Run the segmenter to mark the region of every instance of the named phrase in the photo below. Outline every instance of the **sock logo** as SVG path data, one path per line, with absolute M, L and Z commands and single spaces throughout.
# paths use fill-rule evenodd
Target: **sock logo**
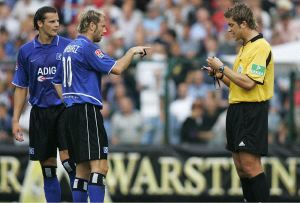
M 245 146 L 245 144 L 242 140 L 238 146 L 243 147 Z
M 29 148 L 29 153 L 30 155 L 34 155 L 34 148 L 30 147 Z
M 102 178 L 102 183 L 105 187 L 106 185 L 106 180 L 104 176 Z

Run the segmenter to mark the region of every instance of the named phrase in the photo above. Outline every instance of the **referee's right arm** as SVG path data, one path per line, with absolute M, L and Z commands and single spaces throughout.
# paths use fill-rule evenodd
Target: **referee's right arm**
M 225 65 L 224 70 L 223 74 L 228 78 L 224 79 L 227 83 L 224 82 L 228 87 L 231 81 L 240 87 L 246 90 L 251 90 L 256 84 L 257 83 L 246 75 L 241 73 L 239 73 L 235 72 L 226 66 Z M 228 86 L 227 84 L 228 82 Z

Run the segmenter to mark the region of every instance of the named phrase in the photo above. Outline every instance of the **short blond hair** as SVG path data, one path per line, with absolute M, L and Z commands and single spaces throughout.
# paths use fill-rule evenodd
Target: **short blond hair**
M 91 22 L 92 22 L 97 26 L 101 19 L 105 17 L 105 14 L 101 11 L 97 11 L 93 9 L 89 9 L 89 10 L 82 12 L 79 18 L 79 24 L 77 28 L 78 32 L 81 33 L 86 33 Z

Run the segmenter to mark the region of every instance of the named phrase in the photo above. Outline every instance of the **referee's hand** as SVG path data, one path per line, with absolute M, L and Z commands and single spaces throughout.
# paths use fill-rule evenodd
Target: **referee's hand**
M 204 66 L 200 69 L 203 70 L 207 71 L 208 75 L 213 77 L 214 75 L 215 77 L 216 72 L 213 68 L 205 66 Z
M 218 58 L 213 56 L 214 57 L 208 57 L 207 60 L 206 60 L 209 66 L 210 67 L 215 70 L 218 71 L 218 68 L 222 66 L 223 65 L 222 61 Z

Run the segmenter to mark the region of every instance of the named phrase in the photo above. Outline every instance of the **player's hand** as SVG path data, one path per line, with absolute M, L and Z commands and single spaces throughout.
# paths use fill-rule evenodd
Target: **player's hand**
M 209 66 L 210 67 L 215 70 L 218 71 L 218 68 L 222 66 L 223 64 L 219 58 L 212 56 L 214 57 L 208 57 L 207 60 L 206 60 Z
M 147 51 L 152 48 L 148 46 L 135 46 L 137 47 L 132 47 L 131 50 L 135 56 L 136 55 L 138 54 L 142 57 L 143 57 L 147 55 Z
M 18 122 L 13 122 L 13 133 L 14 137 L 17 141 L 22 142 L 24 141 L 24 138 L 22 129 L 19 124 Z

